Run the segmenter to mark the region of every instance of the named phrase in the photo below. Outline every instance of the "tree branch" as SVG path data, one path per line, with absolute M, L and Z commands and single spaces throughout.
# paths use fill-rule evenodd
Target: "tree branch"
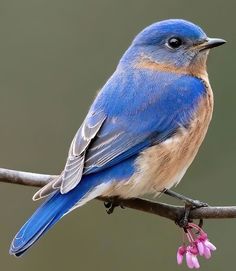
M 122 206 L 157 215 L 170 219 L 174 221 L 179 220 L 183 216 L 184 212 L 184 207 L 171 205 L 147 200 L 138 198 L 131 199 L 121 200 L 119 202 Z M 12 170 L 0 168 L 0 182 L 7 183 L 23 185 L 27 186 L 40 187 L 45 185 L 56 176 L 43 174 L 34 173 Z M 191 211 L 189 218 L 192 219 L 211 219 L 215 218 L 219 219 L 226 218 L 236 218 L 236 206 L 228 206 L 224 207 L 205 207 L 197 209 Z M 107 198 L 99 197 L 98 199 L 103 201 L 107 201 Z

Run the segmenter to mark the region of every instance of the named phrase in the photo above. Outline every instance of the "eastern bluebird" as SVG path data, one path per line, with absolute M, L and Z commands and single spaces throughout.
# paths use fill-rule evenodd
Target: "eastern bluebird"
M 225 40 L 208 38 L 201 28 L 190 22 L 178 19 L 172 19 L 155 23 L 149 26 L 136 36 L 131 45 L 121 58 L 115 71 L 96 97 L 83 123 L 77 132 L 71 144 L 65 167 L 60 176 L 38 191 L 32 199 L 36 200 L 47 197 L 46 201 L 42 204 L 18 232 L 11 244 L 10 253 L 20 257 L 29 248 L 60 219 L 66 214 L 99 196 L 127 198 L 136 197 L 148 193 L 157 194 L 178 184 L 195 157 L 207 131 L 213 113 L 213 96 L 206 69 L 206 63 L 209 49 L 224 44 Z

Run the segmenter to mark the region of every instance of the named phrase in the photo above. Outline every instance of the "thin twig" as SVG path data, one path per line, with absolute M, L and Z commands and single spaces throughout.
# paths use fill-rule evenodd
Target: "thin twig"
M 120 200 L 120 204 L 125 207 L 157 215 L 170 219 L 174 221 L 179 220 L 183 216 L 184 212 L 184 207 L 161 203 L 139 198 L 131 198 L 133 199 Z M 25 185 L 26 186 L 41 187 L 45 185 L 56 176 L 43 174 L 34 173 L 12 170 L 0 168 L 0 182 L 15 184 Z M 197 209 L 191 211 L 189 218 L 192 219 L 213 219 L 232 218 L 236 218 L 236 206 L 224 206 L 219 207 L 205 207 Z M 98 199 L 103 201 L 107 201 L 107 198 L 99 197 Z

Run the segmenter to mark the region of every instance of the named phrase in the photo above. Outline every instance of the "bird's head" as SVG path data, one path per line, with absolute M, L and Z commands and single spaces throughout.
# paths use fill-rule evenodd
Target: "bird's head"
M 158 68 L 164 70 L 169 70 L 175 72 L 182 72 L 196 74 L 201 73 L 205 70 L 207 57 L 210 48 L 216 47 L 225 43 L 224 39 L 213 38 L 209 38 L 199 26 L 187 21 L 179 19 L 171 19 L 152 24 L 139 33 L 134 40 L 122 59 L 123 63 L 131 63 L 140 67 L 153 69 Z

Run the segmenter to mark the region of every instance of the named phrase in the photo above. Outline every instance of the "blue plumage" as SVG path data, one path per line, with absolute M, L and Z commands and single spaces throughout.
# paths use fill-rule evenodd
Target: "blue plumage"
M 19 256 L 31 246 L 64 215 L 73 209 L 100 195 L 132 197 L 147 192 L 153 192 L 155 184 L 147 180 L 157 181 L 161 169 L 157 167 L 149 177 L 148 156 L 153 155 L 157 163 L 165 165 L 166 161 L 172 161 L 168 157 L 172 150 L 154 150 L 154 146 L 161 146 L 171 138 L 176 138 L 180 129 L 189 130 L 201 101 L 208 98 L 205 66 L 207 54 L 204 50 L 207 45 L 207 36 L 198 26 L 183 20 L 168 20 L 150 25 L 138 35 L 119 62 L 117 69 L 101 90 L 91 107 L 85 120 L 73 139 L 65 167 L 61 175 L 35 194 L 34 200 L 49 196 L 46 200 L 20 230 L 12 242 L 10 253 Z M 186 161 L 187 166 L 183 165 L 178 167 L 174 164 L 176 177 L 182 176 L 184 171 L 190 163 Z M 178 181 L 173 175 L 161 181 L 169 186 Z M 146 151 L 150 150 L 154 151 L 145 155 Z M 136 181 L 141 175 L 143 180 Z M 180 155 L 181 151 L 176 152 Z
M 111 180 L 115 175 L 117 182 L 125 178 L 129 178 L 133 174 L 134 170 L 133 164 L 135 157 L 126 160 L 118 166 L 114 167 L 110 170 L 105 170 L 98 174 L 90 174 L 89 176 L 85 176 L 76 188 L 66 194 L 62 194 L 58 191 L 49 197 L 37 210 L 32 216 L 23 226 L 17 234 L 11 244 L 10 253 L 16 256 L 20 256 L 31 246 L 44 234 L 66 213 L 87 194 L 87 193 L 100 185 L 105 184 Z
M 161 142 L 173 134 L 178 127 L 187 125 L 199 100 L 205 93 L 205 86 L 202 80 L 185 75 L 174 75 L 166 72 L 158 73 L 152 71 L 136 69 L 131 72 L 118 69 L 112 77 L 104 87 L 92 106 L 91 110 L 95 112 L 101 110 L 105 113 L 108 117 L 98 134 L 98 139 L 90 145 L 86 155 L 88 161 L 85 164 L 85 174 L 98 171 L 111 166 L 126 158 L 138 153 L 144 149 L 150 146 L 155 142 Z M 104 142 L 104 137 L 110 138 L 110 134 L 114 135 L 124 132 L 107 146 L 99 149 L 99 151 L 93 149 L 93 145 L 97 145 L 101 142 Z M 97 167 L 96 164 L 99 159 L 109 154 L 118 148 L 119 149 L 112 159 L 105 164 Z M 122 97 L 126 98 L 121 104 Z M 107 101 L 114 101 L 108 104 Z M 125 82 L 129 82 L 128 86 Z

